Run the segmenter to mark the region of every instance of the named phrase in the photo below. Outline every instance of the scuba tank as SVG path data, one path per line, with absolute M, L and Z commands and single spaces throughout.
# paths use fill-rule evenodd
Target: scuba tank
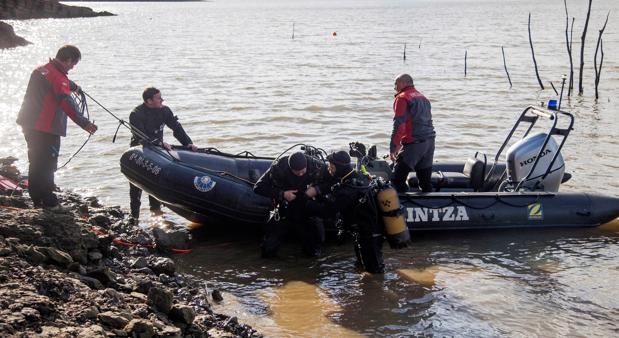
M 399 200 L 397 192 L 394 188 L 389 185 L 380 184 L 378 188 L 377 198 L 379 206 L 381 210 L 382 218 L 385 226 L 386 236 L 388 242 L 391 248 L 397 249 L 406 247 L 408 242 L 410 241 L 410 234 L 406 224 Z

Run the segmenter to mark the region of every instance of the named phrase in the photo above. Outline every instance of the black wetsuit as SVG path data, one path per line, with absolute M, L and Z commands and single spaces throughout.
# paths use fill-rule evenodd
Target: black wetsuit
M 296 176 L 291 170 L 288 163 L 288 156 L 278 158 L 254 185 L 254 193 L 271 198 L 274 206 L 277 210 L 277 216 L 271 217 L 265 228 L 265 233 L 261 248 L 263 257 L 272 257 L 276 255 L 284 236 L 293 228 L 301 240 L 304 253 L 310 256 L 319 256 L 321 252 L 321 246 L 324 241 L 324 224 L 318 216 L 309 211 L 315 209 L 309 206 L 317 202 L 306 197 L 305 192 L 309 185 L 315 186 L 319 195 L 331 185 L 324 180 L 330 179 L 326 165 L 307 155 L 307 172 L 302 176 Z M 286 190 L 297 190 L 296 198 L 288 203 L 283 196 Z
M 333 213 L 339 212 L 347 229 L 351 230 L 354 236 L 355 244 L 355 252 L 360 262 L 367 271 L 373 273 L 384 273 L 384 267 L 382 251 L 383 237 L 383 223 L 379 211 L 379 207 L 376 202 L 376 197 L 373 188 L 369 186 L 369 178 L 358 171 L 353 171 L 332 187 L 332 196 L 331 203 L 326 205 L 327 212 Z
M 182 145 L 186 146 L 193 143 L 169 107 L 165 106 L 161 108 L 148 108 L 144 103 L 134 108 L 130 115 L 130 124 L 144 133 L 151 141 L 154 145 L 162 146 L 163 140 L 163 130 L 166 125 L 173 131 L 173 135 Z M 131 215 L 135 218 L 139 217 L 142 190 L 130 183 L 130 203 Z M 154 210 L 158 210 L 161 204 L 158 200 L 151 196 L 149 196 L 150 209 Z M 134 146 L 144 143 L 134 132 L 131 141 L 130 146 Z

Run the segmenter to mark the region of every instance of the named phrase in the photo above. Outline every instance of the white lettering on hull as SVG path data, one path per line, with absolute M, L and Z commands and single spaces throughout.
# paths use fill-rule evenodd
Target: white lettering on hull
M 463 206 L 450 206 L 442 208 L 407 207 L 407 222 L 445 222 L 464 221 L 468 221 L 469 217 L 466 208 Z

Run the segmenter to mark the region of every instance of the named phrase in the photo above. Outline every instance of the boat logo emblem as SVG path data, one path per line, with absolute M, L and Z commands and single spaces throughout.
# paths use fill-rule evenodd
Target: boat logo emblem
M 216 183 L 210 176 L 202 176 L 201 177 L 197 176 L 194 179 L 194 185 L 197 190 L 201 192 L 207 192 L 211 190 L 215 187 Z
M 527 206 L 528 212 L 528 218 L 531 220 L 543 220 L 543 209 L 541 203 L 534 203 Z

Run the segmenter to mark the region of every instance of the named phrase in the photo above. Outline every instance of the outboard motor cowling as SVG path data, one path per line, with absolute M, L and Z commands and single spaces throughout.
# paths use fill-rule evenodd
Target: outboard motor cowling
M 508 149 L 507 154 L 507 172 L 509 183 L 516 185 L 526 178 L 526 180 L 520 186 L 521 189 L 555 192 L 559 189 L 565 169 L 565 165 L 560 152 L 551 168 L 549 167 L 553 158 L 559 149 L 559 147 L 553 137 L 550 137 L 544 151 L 539 152 L 548 134 L 544 133 L 539 133 L 527 137 L 517 142 Z M 528 175 L 536 161 L 538 154 L 540 158 L 533 172 Z

